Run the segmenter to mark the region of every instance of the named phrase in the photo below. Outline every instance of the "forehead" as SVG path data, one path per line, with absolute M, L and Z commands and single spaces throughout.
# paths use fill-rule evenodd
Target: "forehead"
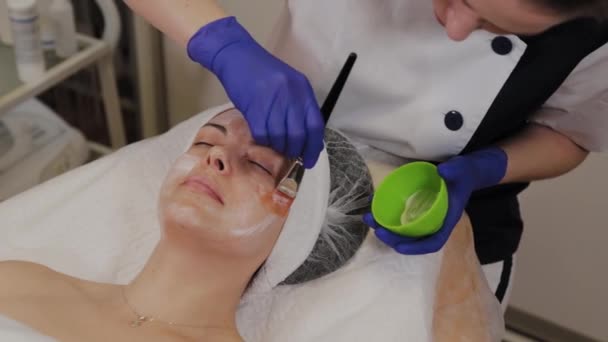
M 205 128 L 205 126 L 209 126 L 212 124 L 220 126 L 224 128 L 227 136 L 234 139 L 235 138 L 242 142 L 249 142 L 253 141 L 247 122 L 239 111 L 235 109 L 230 109 L 217 115 L 208 121 L 208 123 L 202 125 L 197 134 L 197 136 L 215 128 Z
M 209 122 L 221 125 L 227 128 L 238 128 L 242 129 L 243 127 L 248 128 L 247 123 L 242 114 L 238 110 L 234 109 L 230 109 L 219 114 L 212 118 Z

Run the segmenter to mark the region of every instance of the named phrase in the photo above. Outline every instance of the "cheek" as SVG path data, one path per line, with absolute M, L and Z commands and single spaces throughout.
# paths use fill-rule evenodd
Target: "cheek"
M 204 241 L 217 243 L 223 246 L 230 245 L 235 254 L 252 255 L 265 255 L 270 252 L 286 218 L 277 216 L 264 204 L 262 199 L 265 194 L 273 190 L 273 185 L 262 182 L 254 177 L 243 178 L 240 182 L 235 180 L 230 189 L 231 197 L 226 206 L 220 208 L 205 205 L 205 201 L 198 200 L 197 196 L 187 191 L 178 191 L 178 187 L 196 166 L 200 162 L 200 158 L 185 154 L 178 159 L 168 174 L 161 189 L 159 205 L 159 215 L 164 227 L 164 236 L 169 231 L 176 229 Z
M 270 191 L 269 186 L 257 184 L 250 187 L 242 187 L 237 196 L 238 200 L 231 202 L 232 205 L 222 211 L 223 220 L 228 223 L 231 234 L 236 237 L 251 236 L 267 229 L 273 225 L 276 221 L 280 219 L 277 215 L 273 214 L 265 204 L 264 206 L 263 198 L 266 193 Z
M 165 178 L 160 190 L 158 205 L 158 210 L 161 222 L 174 221 L 173 216 L 184 217 L 185 213 L 181 212 L 176 215 L 176 211 L 187 202 L 188 198 L 184 198 L 183 194 L 177 191 L 180 184 L 189 175 L 199 162 L 199 159 L 186 153 L 176 160 Z
M 268 257 L 272 250 L 282 230 L 283 226 L 285 222 L 285 218 L 281 218 L 274 216 L 273 221 L 269 223 L 268 227 L 264 230 L 260 230 L 257 234 L 252 235 L 249 239 L 242 240 L 245 244 L 245 248 L 252 248 L 252 252 L 254 252 L 261 256 L 264 260 Z
M 257 199 L 251 197 L 246 203 L 236 208 L 211 208 L 207 209 L 199 205 L 182 200 L 174 201 L 164 208 L 165 226 L 165 237 L 170 236 L 175 229 L 180 232 L 177 236 L 187 236 L 191 239 L 199 241 L 199 246 L 208 250 L 216 250 L 220 253 L 224 253 L 235 257 L 244 258 L 261 263 L 268 257 L 281 231 L 286 218 L 275 215 L 271 213 L 261 205 Z
M 188 176 L 200 161 L 200 159 L 194 156 L 188 154 L 184 154 L 177 158 L 176 160 L 166 176 L 160 191 L 161 197 L 166 196 L 173 192 L 178 185 Z
M 282 230 L 285 219 L 274 215 L 268 215 L 256 224 L 248 226 L 241 226 L 241 228 L 230 230 L 230 242 L 232 253 L 244 257 L 253 258 L 257 260 L 261 263 L 268 258 Z
M 259 245 L 259 237 L 266 241 L 267 232 L 284 220 L 271 212 L 262 202 L 262 185 L 259 192 L 243 186 L 240 191 L 234 193 L 231 201 L 224 207 L 208 206 L 194 194 L 186 191 L 166 191 L 161 200 L 159 209 L 161 221 L 167 227 L 178 226 L 210 241 L 222 242 L 237 241 L 241 240 L 251 244 L 253 239 Z

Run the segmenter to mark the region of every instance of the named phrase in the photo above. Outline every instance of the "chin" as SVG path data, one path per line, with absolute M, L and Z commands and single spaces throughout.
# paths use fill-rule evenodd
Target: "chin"
M 258 259 L 260 255 L 268 256 L 286 218 L 269 220 L 267 213 L 259 208 L 229 208 L 225 206 L 218 206 L 208 200 L 187 191 L 178 191 L 169 196 L 161 197 L 158 208 L 163 238 L 180 245 L 187 245 L 191 248 L 202 249 L 229 257 Z M 247 214 L 250 210 L 256 214 Z M 235 212 L 241 215 L 232 214 Z
M 193 232 L 202 232 L 210 229 L 213 225 L 213 214 L 213 210 L 200 205 L 192 201 L 173 201 L 159 206 L 160 220 L 165 229 L 171 229 L 178 228 L 182 230 L 187 230 Z

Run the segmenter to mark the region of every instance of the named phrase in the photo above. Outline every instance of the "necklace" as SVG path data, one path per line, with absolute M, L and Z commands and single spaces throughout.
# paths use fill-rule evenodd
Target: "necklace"
M 156 322 L 173 326 L 177 326 L 193 328 L 200 329 L 209 329 L 214 327 L 207 326 L 203 326 L 193 325 L 178 323 L 171 321 L 164 321 L 156 318 L 152 316 L 143 315 L 138 312 L 130 303 L 127 298 L 124 285 L 121 289 L 121 294 L 123 299 L 125 303 L 129 308 L 135 316 L 136 318 L 129 323 L 129 326 L 133 328 L 137 328 L 148 322 Z

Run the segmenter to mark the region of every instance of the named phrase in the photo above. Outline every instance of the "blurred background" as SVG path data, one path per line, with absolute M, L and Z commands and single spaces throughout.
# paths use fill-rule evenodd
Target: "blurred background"
M 219 84 L 212 75 L 188 59 L 184 51 L 130 12 L 121 1 L 115 1 L 121 27 L 118 41 L 110 56 L 118 97 L 116 101 L 111 100 L 112 90 L 105 89 L 102 80 L 108 68 L 98 64 L 106 57 L 91 57 L 88 64 L 71 73 L 62 80 L 29 89 L 18 83 L 0 84 L 0 189 L 5 189 L 4 199 L 38 181 L 46 179 L 110 151 L 114 148 L 159 134 L 187 118 L 209 107 L 225 103 L 227 98 Z M 522 197 L 522 208 L 526 224 L 522 245 L 516 257 L 514 287 L 507 316 L 508 341 L 608 341 L 608 249 L 604 247 L 608 240 L 608 211 L 605 207 L 606 176 L 608 169 L 608 158 L 603 155 L 592 155 L 580 168 L 559 179 L 535 183 Z M 61 157 L 71 149 L 59 148 L 52 168 L 42 165 L 46 170 L 21 187 L 7 190 L 18 165 L 35 152 L 19 152 L 19 126 L 31 136 L 29 144 L 30 149 L 38 143 L 44 147 L 60 134 L 31 122 L 27 124 L 15 124 L 16 111 L 49 112 L 58 117 L 83 139 L 69 139 L 73 150 L 87 150 L 86 157 Z M 240 20 L 261 43 L 267 39 L 284 0 L 219 0 L 228 12 L 237 16 Z M 104 35 L 104 15 L 94 1 L 73 1 L 77 31 L 84 35 L 98 38 Z M 1 78 L 13 72 L 14 60 L 3 58 L 11 48 L 0 44 L 5 53 L 0 55 Z M 108 113 L 108 108 L 119 109 L 123 127 L 116 123 Z M 39 101 L 43 107 L 21 105 L 32 99 Z M 115 137 L 113 142 L 112 135 L 124 135 L 124 141 Z M 38 136 L 48 135 L 44 143 Z

